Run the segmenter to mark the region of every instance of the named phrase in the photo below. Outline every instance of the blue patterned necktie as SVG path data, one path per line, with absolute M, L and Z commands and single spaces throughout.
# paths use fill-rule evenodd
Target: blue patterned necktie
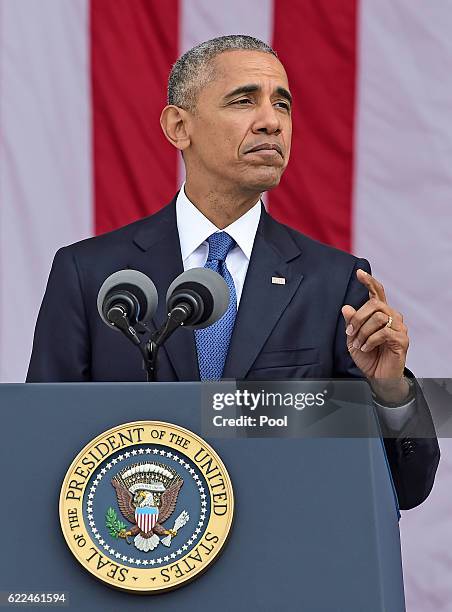
M 226 232 L 216 232 L 208 238 L 209 250 L 207 262 L 204 267 L 212 269 L 223 277 L 229 289 L 230 299 L 229 305 L 224 315 L 215 323 L 207 328 L 195 330 L 195 337 L 198 357 L 200 380 L 221 380 L 237 312 L 237 298 L 233 279 L 225 263 L 226 256 L 236 243 Z

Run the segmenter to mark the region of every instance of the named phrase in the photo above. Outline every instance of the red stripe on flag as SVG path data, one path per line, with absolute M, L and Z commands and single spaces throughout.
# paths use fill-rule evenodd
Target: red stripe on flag
M 269 207 L 273 216 L 312 237 L 346 250 L 351 248 L 353 166 L 354 158 L 354 140 L 357 0 L 303 0 L 295 3 L 291 0 L 275 0 L 274 31 L 273 45 L 286 69 L 294 98 L 291 160 L 279 187 L 269 194 Z
M 91 45 L 95 220 L 96 233 L 108 231 L 156 211 L 171 199 L 177 189 L 177 152 L 164 138 L 159 123 L 160 113 L 166 102 L 166 85 L 169 72 L 178 55 L 179 21 L 178 0 L 113 0 L 91 0 Z

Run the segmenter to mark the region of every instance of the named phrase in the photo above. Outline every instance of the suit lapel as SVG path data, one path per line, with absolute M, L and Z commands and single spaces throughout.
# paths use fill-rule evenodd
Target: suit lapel
M 249 370 L 278 320 L 288 305 L 303 278 L 300 267 L 301 261 L 301 252 L 286 228 L 271 218 L 263 209 L 252 252 L 229 350 L 222 378 L 244 379 Z M 285 284 L 272 284 L 272 277 L 285 278 Z
M 166 306 L 166 295 L 169 285 L 177 276 L 183 272 L 183 265 L 177 228 L 175 204 L 176 198 L 171 203 L 156 214 L 139 224 L 139 228 L 133 238 L 135 249 L 129 263 L 129 267 L 140 271 L 149 276 L 156 285 L 159 298 L 158 306 L 153 322 L 156 329 L 162 325 L 167 317 Z M 199 375 L 196 350 L 193 331 L 186 329 L 177 330 L 160 351 L 165 349 L 180 381 L 185 381 L 199 380 Z

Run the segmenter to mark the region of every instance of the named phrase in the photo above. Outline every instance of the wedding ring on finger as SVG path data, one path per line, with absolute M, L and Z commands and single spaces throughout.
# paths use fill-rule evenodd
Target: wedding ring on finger
M 388 315 L 388 320 L 385 326 L 386 327 L 391 329 L 392 327 L 392 325 L 393 319 L 391 315 Z

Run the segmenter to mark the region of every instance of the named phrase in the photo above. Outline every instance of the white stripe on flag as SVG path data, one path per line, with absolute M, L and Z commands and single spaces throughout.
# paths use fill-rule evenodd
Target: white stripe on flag
M 90 114 L 88 5 L 87 0 L 40 0 L 36 2 L 22 2 L 15 0 L 3 0 L 1 4 L 0 43 L 2 98 L 0 125 L 0 370 L 0 381 L 24 381 L 37 311 L 43 295 L 52 257 L 58 247 L 90 235 L 92 231 Z
M 357 163 L 354 232 L 354 253 L 370 259 L 376 276 L 383 282 L 392 305 L 404 314 L 410 332 L 411 344 L 407 364 L 419 377 L 448 377 L 452 376 L 452 134 L 451 110 L 452 106 L 452 41 L 450 34 L 452 22 L 452 5 L 444 3 L 426 3 L 421 0 L 401 0 L 397 3 L 387 0 L 363 0 L 361 8 L 359 97 L 357 143 Z
M 271 44 L 273 28 L 273 0 L 230 0 L 226 3 L 213 2 L 209 0 L 182 0 L 181 7 L 180 50 L 181 54 L 200 43 L 215 37 L 232 34 L 243 34 L 253 36 Z

